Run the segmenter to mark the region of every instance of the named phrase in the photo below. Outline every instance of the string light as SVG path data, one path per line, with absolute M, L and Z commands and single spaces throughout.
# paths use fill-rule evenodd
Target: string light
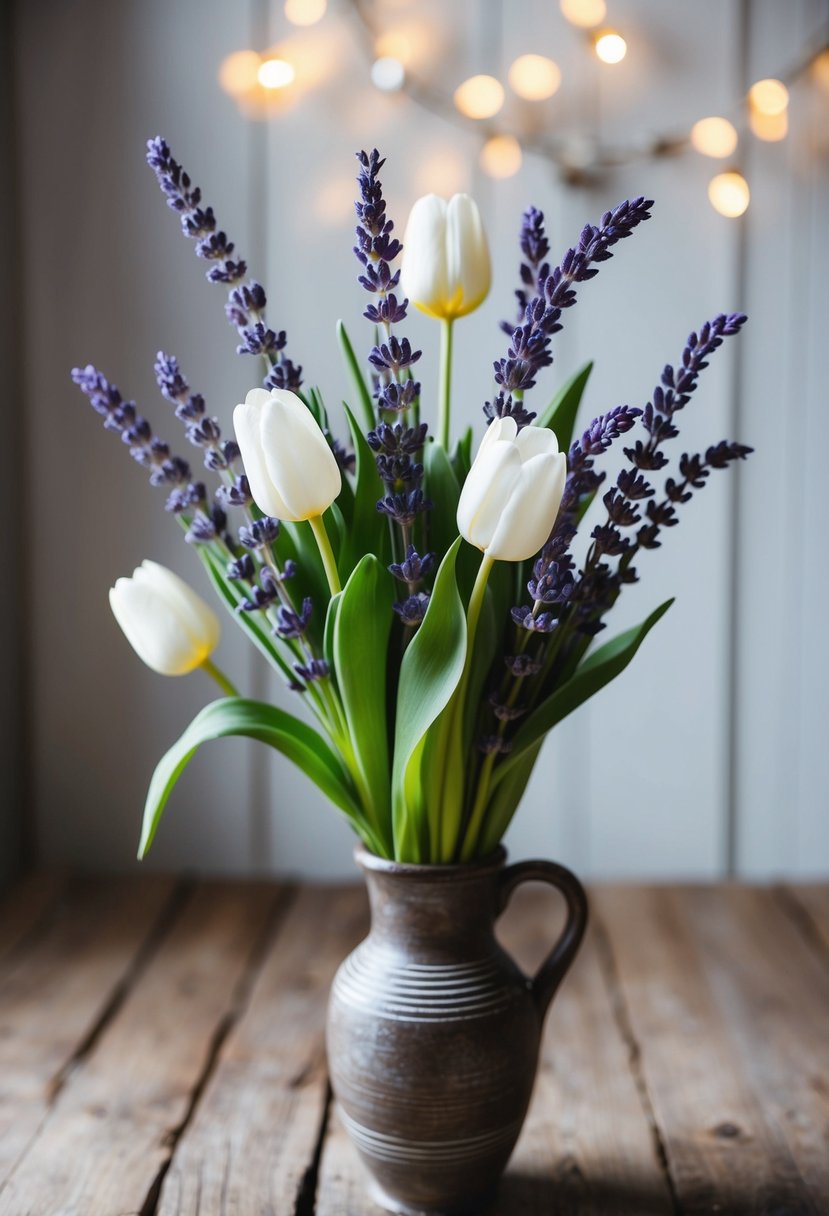
M 536 54 L 525 54 L 515 59 L 508 72 L 509 83 L 514 92 L 523 99 L 535 101 L 544 100 L 554 95 L 561 83 L 561 72 L 557 64 L 547 57 Z
M 234 97 L 241 97 L 255 89 L 258 82 L 258 74 L 261 63 L 261 56 L 254 50 L 240 50 L 227 56 L 221 63 L 218 76 L 220 85 L 225 92 Z
M 715 158 L 725 158 L 731 156 L 737 147 L 738 139 L 737 131 L 731 122 L 724 118 L 716 116 L 712 116 L 700 120 L 693 125 L 690 134 L 690 141 L 693 148 L 701 154 Z
M 602 31 L 595 36 L 594 49 L 599 59 L 604 63 L 612 65 L 620 62 L 625 58 L 627 51 L 627 44 L 624 38 L 616 31 L 607 29 Z
M 776 114 L 765 114 L 750 107 L 748 117 L 749 125 L 752 132 L 757 138 L 767 142 L 777 142 L 783 140 L 788 133 L 788 114 L 786 110 Z
M 455 90 L 454 101 L 458 110 L 467 117 L 474 119 L 484 119 L 491 118 L 500 111 L 504 102 L 504 89 L 500 82 L 494 77 L 487 75 L 476 75 L 466 80 Z
M 606 14 L 606 5 L 605 0 L 560 0 L 560 9 L 565 18 L 572 24 L 582 28 L 593 28 L 599 25 L 604 21 Z
M 519 142 L 514 136 L 507 134 L 491 136 L 483 145 L 480 155 L 480 166 L 490 177 L 502 179 L 512 177 L 520 170 L 522 162 L 522 152 Z
M 814 60 L 811 66 L 811 74 L 813 79 L 821 90 L 829 92 L 829 48 L 821 52 Z
M 769 78 L 758 81 L 751 86 L 748 95 L 750 108 L 755 112 L 769 116 L 774 116 L 784 113 L 788 106 L 789 98 L 788 89 L 780 80 Z
M 727 218 L 737 218 L 745 212 L 749 204 L 750 194 L 748 184 L 743 176 L 739 172 L 732 170 L 717 175 L 709 181 L 708 192 L 709 200 L 716 211 Z
M 320 21 L 327 11 L 327 0 L 285 0 L 284 7 L 284 14 L 288 21 L 297 26 L 310 26 Z
M 371 79 L 376 88 L 388 92 L 400 91 L 405 81 L 405 70 L 403 64 L 396 58 L 389 56 L 383 56 L 374 61 L 371 68 Z
M 258 82 L 267 90 L 278 90 L 286 87 L 294 81 L 296 73 L 294 67 L 284 59 L 276 58 L 270 58 L 265 60 L 260 64 L 257 75 Z

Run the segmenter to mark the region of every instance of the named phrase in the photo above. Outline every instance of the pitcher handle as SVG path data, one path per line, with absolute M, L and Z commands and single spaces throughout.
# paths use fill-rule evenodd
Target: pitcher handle
M 588 902 L 583 886 L 573 873 L 559 864 L 541 860 L 529 860 L 507 866 L 500 874 L 499 914 L 504 911 L 515 888 L 523 882 L 536 881 L 547 883 L 561 892 L 567 904 L 567 921 L 560 937 L 529 983 L 541 1020 L 543 1020 L 551 1000 L 574 959 L 584 936 L 588 918 Z

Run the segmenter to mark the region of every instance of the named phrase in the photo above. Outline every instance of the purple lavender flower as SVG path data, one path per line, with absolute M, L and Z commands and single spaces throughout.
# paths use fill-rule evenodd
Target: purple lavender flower
M 269 329 L 265 321 L 266 295 L 264 288 L 255 281 L 244 282 L 248 271 L 245 261 L 235 256 L 235 246 L 219 228 L 212 207 L 203 207 L 201 189 L 193 184 L 189 176 L 172 156 L 169 146 L 161 136 L 147 141 L 147 162 L 153 170 L 169 207 L 179 214 L 183 233 L 196 242 L 196 255 L 210 263 L 206 276 L 210 282 L 228 285 L 230 290 L 225 310 L 230 322 L 237 330 L 241 339 L 237 353 L 263 355 L 270 365 L 264 387 L 287 388 L 297 392 L 302 382 L 302 368 L 284 356 L 286 333 Z
M 505 391 L 488 404 L 486 415 L 488 420 L 512 411 L 514 398 L 533 386 L 539 371 L 553 362 L 550 347 L 552 336 L 562 328 L 560 319 L 563 310 L 576 302 L 575 284 L 587 281 L 599 272 L 594 263 L 605 261 L 612 257 L 611 249 L 620 240 L 629 236 L 638 225 L 648 219 L 653 202 L 641 196 L 633 200 L 626 200 L 603 215 L 599 226 L 585 225 L 577 246 L 568 250 L 559 266 L 538 280 L 536 292 L 527 304 L 521 322 L 511 332 L 511 342 L 506 356 L 494 363 L 495 381 Z
M 277 540 L 280 530 L 280 523 L 278 519 L 269 516 L 265 516 L 239 528 L 239 541 L 246 548 L 257 550 L 271 545 Z
M 393 603 L 393 609 L 406 626 L 414 627 L 420 624 L 425 616 L 429 601 L 429 595 L 425 593 L 415 593 L 402 602 Z
M 432 571 L 434 564 L 434 555 L 430 552 L 422 557 L 418 555 L 414 546 L 410 544 L 407 549 L 406 558 L 402 563 L 393 563 L 388 568 L 394 577 L 400 581 L 410 584 L 415 584 Z
M 527 306 L 531 297 L 539 293 L 539 283 L 548 276 L 550 268 L 546 260 L 550 248 L 545 229 L 544 216 L 541 211 L 532 206 L 523 212 L 519 238 L 519 242 L 524 258 L 520 265 L 520 273 L 521 287 L 514 292 L 518 303 L 518 313 L 516 322 L 504 321 L 500 323 L 501 330 L 511 337 L 516 324 L 520 325 L 525 315 Z
M 277 623 L 275 631 L 283 638 L 288 640 L 301 638 L 305 633 L 309 625 L 312 613 L 312 602 L 309 596 L 304 598 L 302 608 L 298 611 L 285 605 L 280 605 L 277 611 Z
M 326 678 L 330 673 L 330 667 L 326 660 L 322 659 L 311 659 L 307 663 L 294 665 L 294 669 L 301 679 L 308 683 Z

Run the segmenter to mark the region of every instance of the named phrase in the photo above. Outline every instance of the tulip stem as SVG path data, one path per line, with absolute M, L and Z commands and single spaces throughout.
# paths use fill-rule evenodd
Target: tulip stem
M 202 662 L 201 666 L 204 671 L 213 678 L 226 695 L 232 697 L 237 697 L 240 695 L 237 689 L 224 673 L 208 658 Z
M 327 532 L 321 515 L 308 519 L 312 529 L 319 549 L 332 597 L 342 591 L 335 558 Z
M 439 418 L 438 433 L 439 441 L 444 449 L 448 451 L 450 442 L 451 378 L 452 372 L 453 337 L 453 319 L 444 317 L 441 321 L 439 405 Z

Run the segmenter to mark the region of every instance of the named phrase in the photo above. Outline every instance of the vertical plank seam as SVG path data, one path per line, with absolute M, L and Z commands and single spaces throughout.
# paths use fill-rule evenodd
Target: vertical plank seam
M 666 1141 L 659 1124 L 642 1063 L 643 1055 L 641 1046 L 634 1032 L 629 1010 L 623 994 L 618 967 L 609 934 L 601 918 L 593 911 L 593 931 L 600 971 L 607 991 L 613 1019 L 628 1052 L 629 1068 L 645 1119 L 650 1132 L 655 1157 L 662 1174 L 670 1200 L 674 1216 L 682 1216 L 682 1209 L 669 1158 Z
M 296 1196 L 293 1216 L 315 1216 L 321 1164 L 330 1121 L 333 1097 L 330 1080 L 326 1080 L 326 1087 L 320 1120 L 311 1160 L 300 1181 Z
M 44 1131 L 60 1095 L 75 1072 L 89 1056 L 123 1005 L 128 995 L 171 930 L 193 890 L 194 883 L 182 879 L 176 885 L 155 919 L 148 933 L 132 958 L 125 971 L 115 983 L 98 1014 L 79 1043 L 45 1088 L 45 1108 L 36 1128 L 0 1182 L 0 1196 Z
M 823 965 L 829 967 L 829 943 L 808 907 L 799 899 L 796 888 L 781 884 L 772 888 L 772 892 L 783 913 L 796 928 L 801 938 L 805 942 L 812 953 L 816 955 Z
M 728 587 L 726 720 L 727 732 L 725 829 L 723 843 L 723 867 L 727 877 L 733 878 L 737 873 L 740 820 L 738 799 L 740 790 L 738 755 L 739 742 L 738 723 L 739 680 L 741 672 L 740 651 L 741 584 L 737 567 L 743 514 L 740 469 L 731 469 L 729 485 L 730 521 L 728 540 Z M 737 221 L 737 229 L 734 270 L 736 307 L 742 309 L 746 301 L 749 211 Z M 739 87 L 744 93 L 747 88 L 750 29 L 750 0 L 739 0 L 736 73 Z M 738 341 L 732 359 L 731 387 L 733 434 L 739 441 L 743 416 L 744 370 L 743 344 Z
M 170 1150 L 158 1169 L 137 1212 L 137 1216 L 156 1216 L 165 1179 L 173 1163 L 178 1147 L 195 1116 L 209 1083 L 217 1069 L 228 1038 L 247 1010 L 255 984 L 269 951 L 296 893 L 294 887 L 286 886 L 277 891 L 262 928 L 254 939 L 244 967 L 232 990 L 227 1007 L 212 1033 L 202 1067 L 193 1084 L 186 1110 L 178 1124 L 168 1130 L 162 1140 L 162 1146 Z

